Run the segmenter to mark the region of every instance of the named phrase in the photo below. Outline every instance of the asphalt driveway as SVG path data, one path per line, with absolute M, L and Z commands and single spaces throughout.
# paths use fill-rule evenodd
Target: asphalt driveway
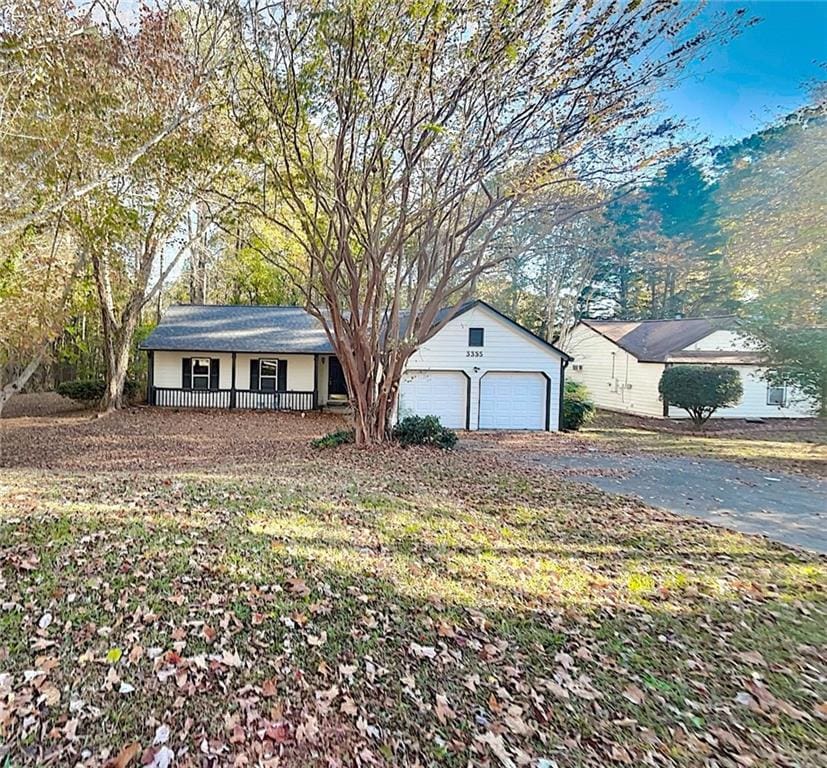
M 717 459 L 655 456 L 578 453 L 574 455 L 530 454 L 527 458 L 546 467 L 562 471 L 576 480 L 589 483 L 605 491 L 635 496 L 652 505 L 748 533 L 762 534 L 783 543 L 827 554 L 827 482 L 785 473 L 768 472 Z

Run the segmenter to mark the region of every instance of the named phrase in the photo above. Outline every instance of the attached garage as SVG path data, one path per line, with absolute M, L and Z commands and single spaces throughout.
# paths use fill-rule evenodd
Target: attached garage
M 534 430 L 547 429 L 548 396 L 548 379 L 542 372 L 521 372 L 487 371 L 480 380 L 479 429 Z
M 453 429 L 467 429 L 468 399 L 469 377 L 462 371 L 412 371 L 405 372 L 400 385 L 399 404 L 399 415 L 403 418 L 409 415 L 433 415 L 438 417 L 443 425 Z

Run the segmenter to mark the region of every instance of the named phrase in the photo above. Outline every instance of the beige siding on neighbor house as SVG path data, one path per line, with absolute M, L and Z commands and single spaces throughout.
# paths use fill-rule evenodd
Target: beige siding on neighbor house
M 743 389 L 742 398 L 736 406 L 720 409 L 714 413 L 714 418 L 802 418 L 814 415 L 814 405 L 793 388 L 788 388 L 786 406 L 780 407 L 767 403 L 768 383 L 764 378 L 760 367 L 753 365 L 731 365 L 739 372 Z M 669 412 L 670 418 L 688 418 L 688 413 L 672 405 Z
M 476 306 L 452 320 L 410 358 L 405 370 L 449 370 L 465 372 L 471 378 L 471 392 L 469 422 L 471 430 L 478 428 L 481 384 L 481 378 L 488 371 L 507 371 L 512 372 L 533 371 L 546 373 L 550 380 L 550 430 L 558 430 L 561 355 L 540 341 L 531 337 L 483 306 Z M 481 349 L 468 347 L 468 328 L 484 328 L 484 345 Z M 482 356 L 470 356 L 480 352 Z
M 567 372 L 569 378 L 585 385 L 589 390 L 596 405 L 604 409 L 657 417 L 663 415 L 663 405 L 658 392 L 658 385 L 665 366 L 661 363 L 641 363 L 633 356 L 600 334 L 580 323 L 570 335 L 564 350 L 575 358 Z
M 800 418 L 814 415 L 815 404 L 801 395 L 800 391 L 792 387 L 788 388 L 787 401 L 784 407 L 768 404 L 768 384 L 759 365 L 732 365 L 740 374 L 744 394 L 738 405 L 715 412 L 715 418 Z M 717 330 L 685 348 L 690 351 L 754 352 L 759 347 L 758 343 L 751 335 L 729 330 Z M 686 414 L 680 409 L 670 407 L 670 416 L 679 418 Z
M 587 385 L 598 408 L 657 417 L 663 415 L 663 404 L 659 397 L 658 386 L 665 365 L 661 363 L 643 363 L 597 332 L 581 324 L 576 327 L 570 336 L 565 350 L 575 358 L 569 369 L 569 378 Z M 788 391 L 787 402 L 784 408 L 767 404 L 768 386 L 759 365 L 732 365 L 741 375 L 743 394 L 741 401 L 735 406 L 718 410 L 713 418 L 796 418 L 813 416 L 815 406 L 792 387 Z M 685 348 L 691 351 L 751 351 L 756 348 L 749 336 L 734 331 L 718 330 Z M 687 418 L 689 414 L 673 405 L 669 410 L 669 418 Z
M 688 351 L 755 351 L 758 344 L 747 335 L 735 331 L 725 330 L 717 330 L 690 345 L 685 348 Z

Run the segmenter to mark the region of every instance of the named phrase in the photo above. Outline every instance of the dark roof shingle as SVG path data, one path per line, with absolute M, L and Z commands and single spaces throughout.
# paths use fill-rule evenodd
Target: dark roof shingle
M 140 349 L 203 352 L 281 353 L 332 354 L 334 350 L 321 323 L 303 308 L 290 306 L 184 305 L 173 305 L 166 312 L 158 325 L 140 345 Z M 438 324 L 444 320 L 449 311 L 456 317 L 476 306 L 482 306 L 512 324 L 515 328 L 568 359 L 567 354 L 501 313 L 482 300 L 468 300 L 455 308 L 443 308 L 437 314 L 434 322 Z M 404 336 L 409 320 L 408 313 L 403 311 L 400 315 L 400 333 Z
M 176 305 L 172 305 L 166 312 L 158 325 L 141 345 L 142 350 L 160 350 L 222 352 L 328 354 L 334 351 L 320 322 L 301 307 L 281 306 Z
M 582 320 L 583 324 L 609 339 L 641 361 L 646 362 L 667 362 L 672 354 L 679 351 L 710 334 L 714 331 L 733 327 L 735 323 L 734 317 L 723 317 L 636 321 L 616 321 Z

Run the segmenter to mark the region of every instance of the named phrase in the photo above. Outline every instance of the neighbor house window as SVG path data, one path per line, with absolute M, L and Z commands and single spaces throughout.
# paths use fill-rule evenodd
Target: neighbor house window
M 786 385 L 777 386 L 775 385 L 768 385 L 767 392 L 767 404 L 780 407 L 784 407 L 786 405 L 787 393 L 787 389 Z
M 208 390 L 210 387 L 210 358 L 193 358 L 192 363 L 192 389 Z
M 259 391 L 273 392 L 277 391 L 278 385 L 278 360 L 263 360 L 260 361 L 259 374 Z
M 469 328 L 469 338 L 468 345 L 472 347 L 484 347 L 484 328 Z

